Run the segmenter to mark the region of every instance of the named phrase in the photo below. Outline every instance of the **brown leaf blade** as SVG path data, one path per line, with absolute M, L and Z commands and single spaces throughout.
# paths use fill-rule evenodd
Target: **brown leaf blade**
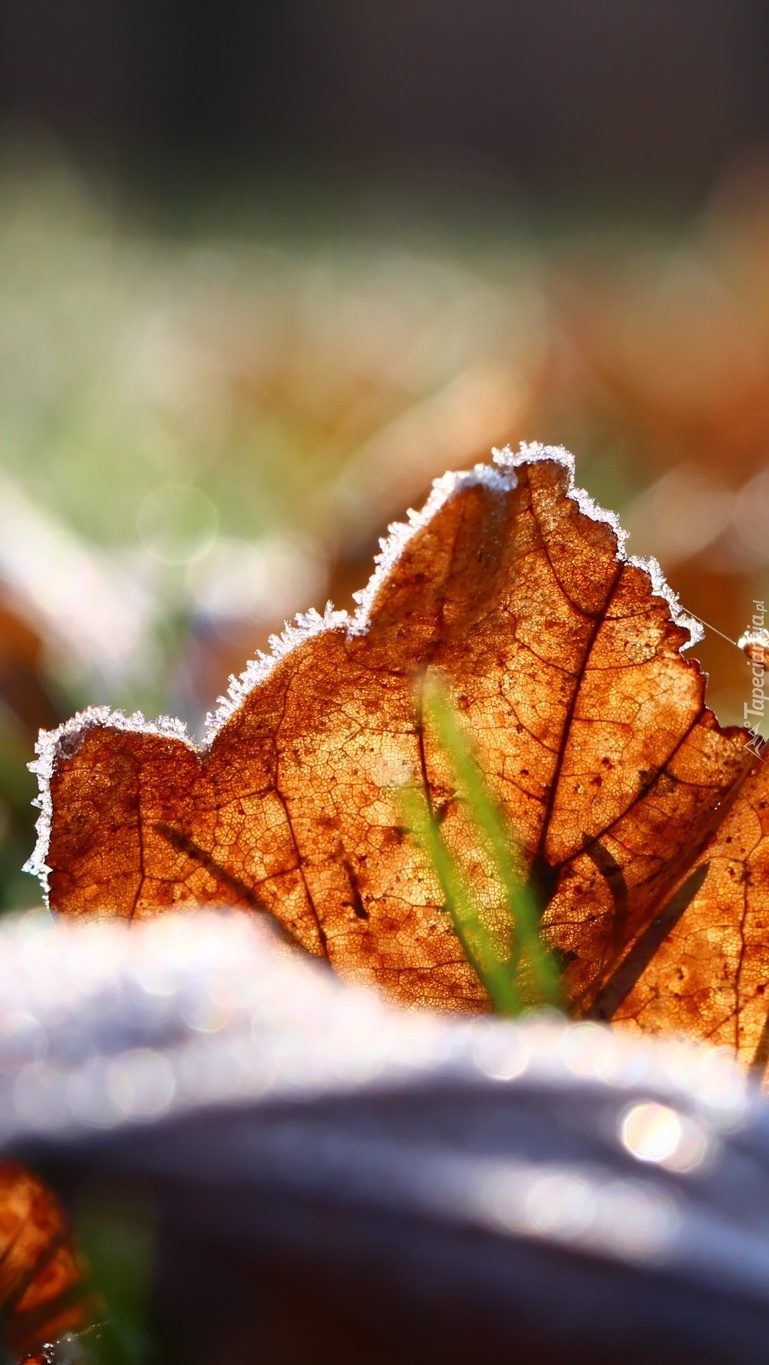
M 746 771 L 745 731 L 721 729 L 704 703 L 704 676 L 681 654 L 693 631 L 655 567 L 626 558 L 618 524 L 573 487 L 571 457 L 558 450 L 526 446 L 470 473 L 440 480 L 424 513 L 393 534 L 355 619 L 340 612 L 302 622 L 274 652 L 249 670 L 214 719 L 207 743 L 197 750 L 173 721 L 151 728 L 141 720 L 92 709 L 41 741 L 39 767 L 44 811 L 36 867 L 49 866 L 51 905 L 61 913 L 142 918 L 171 908 L 227 902 L 269 913 L 295 942 L 351 977 L 379 984 L 401 1001 L 461 1010 L 486 1008 L 488 1001 L 450 926 L 435 873 L 401 828 L 392 786 L 413 776 L 422 785 L 449 847 L 465 863 L 491 934 L 501 932 L 497 885 L 477 847 L 464 803 L 414 702 L 414 679 L 437 670 L 447 682 L 541 906 L 544 939 L 564 965 L 564 984 L 573 1013 L 588 1013 L 718 832 L 725 805 Z
M 740 1059 L 764 1075 L 769 1061 L 769 770 L 763 760 L 754 758 L 754 765 L 729 805 L 720 824 L 702 850 L 689 877 L 698 872 L 702 880 L 684 914 L 673 927 L 646 970 L 613 1016 L 616 1022 L 643 1032 L 674 1029 L 734 1050 Z
M 0 1317 L 5 1345 L 16 1355 L 40 1351 L 45 1343 L 55 1341 L 67 1332 L 79 1332 L 94 1323 L 97 1304 L 87 1286 L 84 1263 L 74 1241 L 69 1222 L 55 1195 L 38 1177 L 20 1163 L 6 1160 L 0 1163 Z

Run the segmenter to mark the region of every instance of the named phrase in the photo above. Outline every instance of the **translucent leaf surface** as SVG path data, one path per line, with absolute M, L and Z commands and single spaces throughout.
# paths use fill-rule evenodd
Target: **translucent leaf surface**
M 500 938 L 509 930 L 496 880 L 419 702 L 419 679 L 440 672 L 511 831 L 522 872 L 538 905 L 545 944 L 557 956 L 571 1013 L 615 1017 L 637 1028 L 683 1030 L 733 1045 L 747 1061 L 763 1054 L 769 899 L 764 831 L 765 766 L 746 748 L 747 731 L 721 728 L 704 703 L 704 677 L 681 653 L 700 633 L 669 592 L 655 563 L 627 558 L 618 522 L 573 486 L 571 457 L 559 449 L 525 447 L 497 454 L 494 464 L 439 480 L 424 511 L 392 531 L 354 619 L 340 612 L 302 618 L 237 680 L 211 719 L 206 742 L 197 748 L 176 721 L 152 724 L 96 708 L 43 737 L 38 750 L 43 814 L 33 868 L 49 876 L 51 904 L 59 913 L 143 918 L 176 907 L 228 902 L 274 917 L 290 939 L 351 977 L 379 984 L 401 1001 L 469 1011 L 489 1003 L 445 913 L 440 882 L 424 853 L 403 831 L 395 787 L 406 780 L 421 784 L 448 846 L 468 871 L 487 932 Z

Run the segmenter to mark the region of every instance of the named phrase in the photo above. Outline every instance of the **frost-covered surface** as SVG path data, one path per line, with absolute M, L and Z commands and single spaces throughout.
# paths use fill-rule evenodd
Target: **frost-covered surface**
M 652 1361 L 664 1334 L 668 1360 L 752 1365 L 769 1351 L 769 1108 L 748 1076 L 718 1049 L 630 1035 L 588 1021 L 569 1024 L 557 1016 L 461 1018 L 393 1007 L 372 991 L 347 985 L 321 964 L 286 949 L 254 917 L 184 912 L 144 923 L 54 924 L 33 916 L 0 927 L 0 993 L 5 1011 L 0 1040 L 0 1151 L 53 1154 L 58 1189 L 108 1210 L 113 1189 L 124 1205 L 138 1191 L 162 1231 L 164 1320 L 179 1332 L 191 1313 L 190 1282 L 211 1284 L 211 1256 L 224 1257 L 229 1299 L 217 1283 L 200 1298 L 207 1342 L 222 1340 L 222 1321 L 235 1323 L 242 1341 L 263 1340 L 265 1301 L 255 1296 L 253 1265 L 288 1265 L 300 1309 L 311 1286 L 310 1331 L 320 1283 L 324 1302 L 349 1308 L 350 1287 L 373 1285 L 376 1338 L 386 1320 L 431 1325 L 406 1360 L 478 1357 L 420 1346 L 457 1331 L 457 1304 L 470 1306 L 475 1346 L 480 1322 L 493 1322 L 494 1340 L 480 1357 L 521 1357 L 520 1343 L 554 1323 L 555 1344 L 527 1359 Z M 224 1353 L 183 1349 L 184 1361 L 220 1360 Z
M 586 491 L 574 483 L 574 457 L 565 448 L 546 446 L 536 443 L 522 443 L 518 451 L 514 452 L 508 447 L 493 451 L 494 460 L 504 467 L 514 467 L 521 464 L 551 460 L 560 464 L 566 469 L 568 477 L 567 493 L 578 505 L 581 511 L 593 520 L 608 524 L 616 534 L 618 543 L 617 559 L 640 569 L 649 576 L 654 594 L 663 598 L 668 604 L 672 620 L 690 634 L 682 649 L 689 648 L 704 638 L 704 631 L 700 622 L 685 611 L 678 597 L 667 583 L 658 561 L 654 557 L 627 556 L 624 549 L 628 533 L 623 530 L 616 514 L 599 506 Z
M 46 861 L 53 815 L 51 780 L 59 758 L 70 756 L 77 751 L 86 733 L 96 727 L 110 727 L 118 730 L 152 734 L 183 742 L 190 748 L 195 749 L 184 721 L 163 714 L 150 723 L 140 711 L 127 716 L 121 710 L 113 710 L 107 706 L 92 706 L 76 714 L 56 729 L 49 731 L 41 730 L 35 747 L 36 759 L 27 766 L 38 777 L 39 795 L 31 803 L 41 810 L 36 824 L 37 840 L 34 851 L 24 866 L 23 870 L 39 877 L 47 904 L 49 868 Z
M 34 803 L 40 807 L 36 848 L 23 869 L 39 877 L 47 898 L 48 886 L 47 857 L 53 813 L 50 784 L 58 760 L 75 753 L 86 732 L 97 725 L 175 738 L 202 755 L 209 749 L 221 727 L 282 660 L 309 639 L 325 631 L 346 630 L 348 636 L 363 636 L 369 627 L 372 610 L 379 591 L 412 538 L 423 529 L 449 500 L 466 488 L 480 485 L 502 494 L 516 488 L 518 466 L 549 460 L 561 465 L 567 473 L 567 494 L 590 519 L 609 525 L 617 537 L 617 558 L 641 569 L 650 577 L 653 592 L 667 601 L 673 621 L 689 633 L 684 649 L 703 638 L 702 626 L 682 609 L 679 601 L 666 582 L 657 560 L 626 556 L 624 548 L 626 537 L 616 514 L 600 507 L 574 480 L 574 458 L 565 448 L 523 442 L 515 453 L 510 447 L 493 450 L 493 464 L 477 464 L 472 470 L 446 473 L 435 481 L 425 505 L 419 512 L 409 509 L 406 523 L 393 523 L 381 542 L 373 573 L 366 587 L 354 595 L 358 605 L 354 614 L 335 610 L 330 602 L 322 615 L 313 609 L 296 617 L 281 634 L 270 637 L 270 653 L 260 652 L 239 677 L 231 676 L 227 694 L 219 699 L 216 709 L 207 716 L 202 743 L 196 745 L 183 722 L 164 715 L 149 723 L 140 712 L 130 716 L 102 705 L 77 714 L 54 731 L 42 731 L 36 747 L 37 759 L 28 766 L 38 777 L 40 794 Z
M 745 1073 L 723 1051 L 688 1042 L 641 1039 L 589 1021 L 570 1026 L 556 1013 L 533 1014 L 516 1023 L 486 1015 L 469 1020 L 424 1010 L 406 1011 L 387 1002 L 378 991 L 342 982 L 328 967 L 285 945 L 265 922 L 239 912 L 209 910 L 171 914 L 129 926 L 125 921 L 53 922 L 39 912 L 9 918 L 0 929 L 0 991 L 8 1026 L 0 1035 L 0 1147 L 37 1131 L 78 1131 L 147 1121 L 171 1110 L 248 1098 L 268 1103 L 275 1097 L 342 1093 L 360 1086 L 389 1089 L 393 1084 L 422 1088 L 426 1075 L 480 1085 L 520 1084 L 578 1089 L 587 1080 L 600 1089 L 617 1089 L 621 1104 L 633 1086 L 643 1085 L 655 1098 L 693 1110 L 719 1133 L 742 1125 L 758 1096 Z M 657 1163 L 669 1170 L 676 1166 L 663 1151 Z M 769 1110 L 760 1106 L 762 1120 L 769 1123 Z
M 367 631 L 376 597 L 407 545 L 435 516 L 446 503 L 465 488 L 481 485 L 503 494 L 517 487 L 516 469 L 521 465 L 549 460 L 561 465 L 567 472 L 567 493 L 592 520 L 608 524 L 617 537 L 619 559 L 636 565 L 649 575 L 654 593 L 667 600 L 674 622 L 690 632 L 687 647 L 701 639 L 703 634 L 700 624 L 684 612 L 677 597 L 669 587 L 656 560 L 625 556 L 626 535 L 616 514 L 600 507 L 574 480 L 574 457 L 564 448 L 524 442 L 515 453 L 509 446 L 493 452 L 494 464 L 477 464 L 472 470 L 447 473 L 434 481 L 430 495 L 421 511 L 408 509 L 406 523 L 391 523 L 387 536 L 380 540 L 380 552 L 375 558 L 375 569 L 366 587 L 353 595 L 358 607 L 353 616 L 344 611 L 335 611 L 329 602 L 323 617 L 314 610 L 301 615 L 280 634 L 270 638 L 271 654 L 260 653 L 238 678 L 231 677 L 227 695 L 219 699 L 217 709 L 207 717 L 203 747 L 208 748 L 222 726 L 243 701 L 269 674 L 278 662 L 308 638 L 327 629 L 346 629 L 349 636 L 363 636 Z
M 266 679 L 278 663 L 309 639 L 325 631 L 349 628 L 351 618 L 346 611 L 334 609 L 330 601 L 322 615 L 314 609 L 298 614 L 292 623 L 286 623 L 284 632 L 270 636 L 270 653 L 259 652 L 255 659 L 249 662 L 241 675 L 230 677 L 227 695 L 218 699 L 217 708 L 207 716 L 204 731 L 203 751 L 209 748 L 219 730 L 250 693 Z
M 380 551 L 375 560 L 375 570 L 366 587 L 354 595 L 358 607 L 348 628 L 351 635 L 363 635 L 367 630 L 373 605 L 380 589 L 411 539 L 429 523 L 440 509 L 454 496 L 467 487 L 482 485 L 503 494 L 515 488 L 518 482 L 513 465 L 522 461 L 517 457 L 500 470 L 493 465 L 479 464 L 469 471 L 447 473 L 433 482 L 431 493 L 421 511 L 407 510 L 407 523 L 392 523 L 388 529 L 388 536 L 380 541 Z
M 751 657 L 751 651 L 757 651 L 765 652 L 769 650 L 769 629 L 762 627 L 754 627 L 743 633 L 737 640 L 737 646 Z

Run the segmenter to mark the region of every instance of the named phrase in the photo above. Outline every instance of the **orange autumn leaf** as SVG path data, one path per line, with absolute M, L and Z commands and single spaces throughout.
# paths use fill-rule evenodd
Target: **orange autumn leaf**
M 704 675 L 680 652 L 699 636 L 653 564 L 626 557 L 619 524 L 573 485 L 571 456 L 560 450 L 531 446 L 496 454 L 495 464 L 439 480 L 423 513 L 392 532 L 356 614 L 306 615 L 234 682 L 197 748 L 179 722 L 165 718 L 153 725 L 96 707 L 40 738 L 38 764 L 42 811 L 38 848 L 29 866 L 47 879 L 52 908 L 64 914 L 142 918 L 172 908 L 229 902 L 271 915 L 292 940 L 348 976 L 379 985 L 403 1002 L 460 1010 L 488 1008 L 488 999 L 451 929 L 436 874 L 401 826 L 395 786 L 413 776 L 423 788 L 447 843 L 468 871 L 489 932 L 502 941 L 499 891 L 436 737 L 420 716 L 418 679 L 436 672 L 446 681 L 490 785 L 510 824 L 519 865 L 539 902 L 543 938 L 562 965 L 564 991 L 572 1014 L 615 1019 L 638 1029 L 681 1030 L 733 1046 L 749 1062 L 766 1047 L 764 985 L 769 973 L 769 889 L 766 768 L 747 747 L 748 731 L 721 728 L 704 704 Z
M 84 1264 L 74 1242 L 68 1219 L 55 1196 L 41 1180 L 20 1163 L 8 1160 L 0 1162 L 0 1318 L 3 1344 L 15 1354 L 41 1351 L 45 1343 L 54 1341 L 67 1332 L 78 1332 L 93 1324 L 96 1304 L 86 1285 Z

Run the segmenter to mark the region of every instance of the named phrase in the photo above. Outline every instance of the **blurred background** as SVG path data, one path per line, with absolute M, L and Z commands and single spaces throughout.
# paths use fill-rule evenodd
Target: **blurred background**
M 197 729 L 234 672 L 298 609 L 350 604 L 388 522 L 422 500 L 434 475 L 485 458 L 491 445 L 537 438 L 573 449 L 580 483 L 623 516 L 633 553 L 656 554 L 689 609 L 736 638 L 769 588 L 769 9 L 750 0 L 350 0 L 198 4 L 193 0 L 0 0 L 0 906 L 31 904 L 36 885 L 18 869 L 32 850 L 35 782 L 26 769 L 37 733 L 90 702 L 182 714 Z M 722 721 L 741 719 L 749 672 L 739 652 L 712 633 L 695 652 L 711 675 L 709 698 Z

